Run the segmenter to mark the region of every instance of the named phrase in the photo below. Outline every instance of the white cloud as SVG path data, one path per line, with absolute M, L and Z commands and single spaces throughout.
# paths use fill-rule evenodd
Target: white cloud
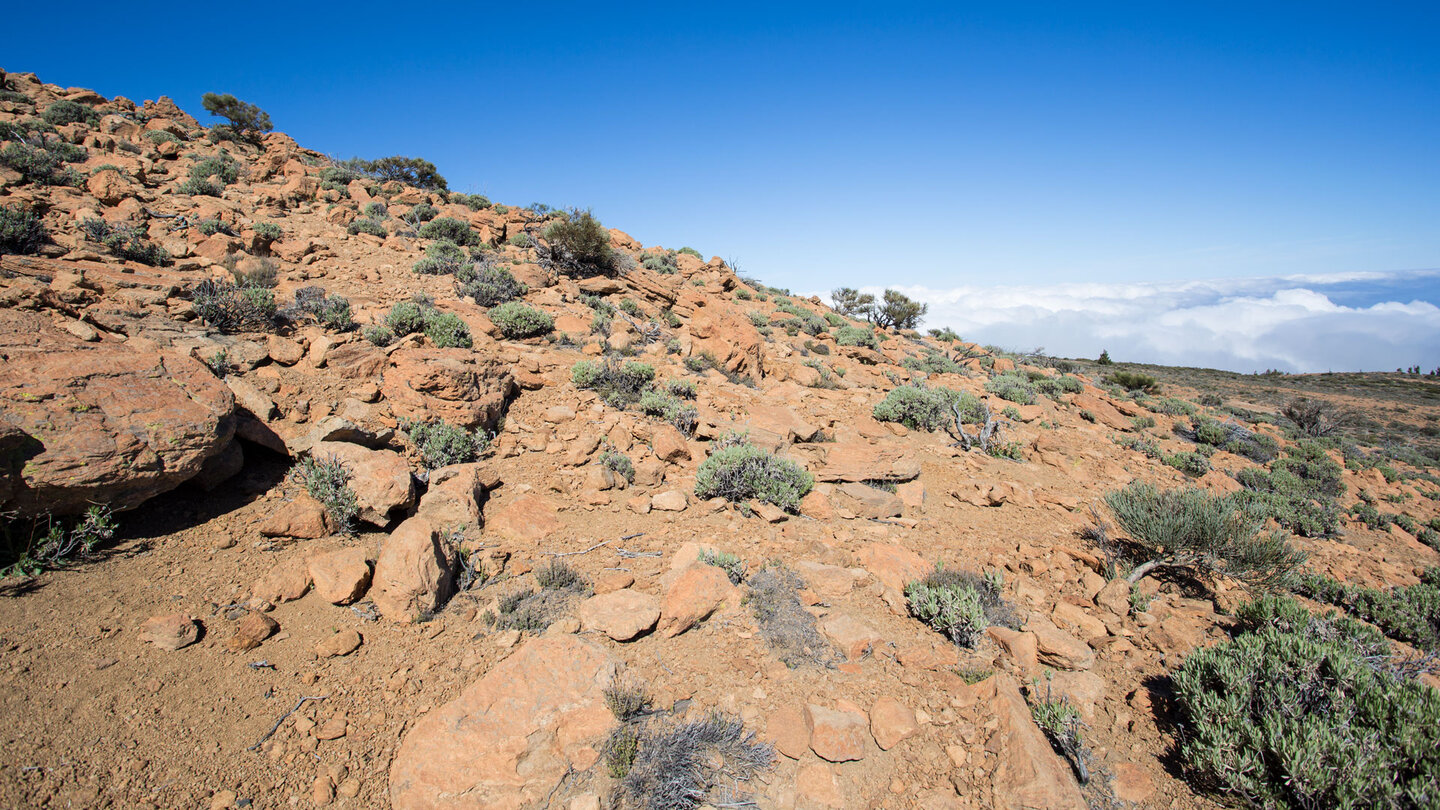
M 1440 308 L 1433 303 L 1440 288 L 1440 271 L 1398 273 L 1362 273 L 1150 283 L 1075 283 L 1040 286 L 963 286 L 947 289 L 898 286 L 899 291 L 931 305 L 925 327 L 950 326 L 969 340 L 1019 349 L 1040 347 L 1059 356 L 1095 357 L 1104 348 L 1118 359 L 1174 365 L 1212 367 L 1247 372 L 1273 368 L 1297 372 L 1379 370 L 1422 364 L 1428 369 L 1440 363 Z

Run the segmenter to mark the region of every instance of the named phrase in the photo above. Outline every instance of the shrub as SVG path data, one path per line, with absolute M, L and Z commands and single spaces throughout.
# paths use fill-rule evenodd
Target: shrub
M 260 331 L 267 329 L 272 325 L 276 310 L 273 292 L 265 287 L 251 285 L 239 285 L 205 278 L 189 290 L 188 294 L 197 315 L 206 323 L 225 333 L 245 330 Z
M 1081 784 L 1088 783 L 1089 777 L 1083 732 L 1084 726 L 1079 712 L 1064 696 L 1057 698 L 1053 696 L 1049 680 L 1047 683 L 1046 695 L 1042 698 L 1034 685 L 1026 691 L 1032 717 L 1037 727 L 1041 729 L 1056 751 L 1067 758 L 1076 770 Z
M 1129 391 L 1142 391 L 1148 394 L 1156 394 L 1159 390 L 1159 383 L 1154 377 L 1136 372 L 1116 371 L 1107 376 L 1106 381 Z
M 1127 578 L 1132 584 L 1158 568 L 1186 569 L 1200 576 L 1225 575 L 1255 589 L 1270 589 L 1285 585 L 1304 561 L 1305 555 L 1291 546 L 1279 531 L 1261 536 L 1258 524 L 1241 512 L 1234 501 L 1193 487 L 1161 490 L 1147 483 L 1133 482 L 1125 488 L 1108 493 L 1104 498 L 1120 527 L 1130 535 L 1138 563 Z
M 745 602 L 755 617 L 761 636 L 776 653 L 778 659 L 788 667 L 795 668 L 806 665 L 830 668 L 840 659 L 832 646 L 818 630 L 816 617 L 804 608 L 797 593 L 806 585 L 794 572 L 780 564 L 771 564 L 752 575 L 747 582 L 750 592 Z
M 184 195 L 197 196 L 221 196 L 223 189 L 206 179 L 192 177 L 181 183 L 177 188 L 177 193 Z
M 205 93 L 202 97 L 202 107 L 213 116 L 225 118 L 229 121 L 229 126 L 237 133 L 258 141 L 258 134 L 270 132 L 274 127 L 268 114 L 257 106 L 244 102 L 229 94 Z
M 181 139 L 172 133 L 164 130 L 149 130 L 144 133 L 144 137 L 153 144 L 170 143 L 179 143 Z
M 1309 400 L 1303 397 L 1290 401 L 1281 412 L 1304 435 L 1314 438 L 1320 438 L 1334 434 L 1340 427 L 1333 407 L 1325 402 Z
M 881 299 L 874 306 L 870 314 L 871 319 L 879 328 L 912 329 L 916 328 L 928 310 L 928 305 L 913 300 L 893 289 L 885 289 Z
M 17 520 L 6 526 L 0 526 L 0 536 L 5 541 L 4 556 L 9 562 L 0 569 L 0 580 L 38 575 L 44 569 L 60 567 L 70 562 L 92 558 L 100 544 L 113 538 L 115 528 L 113 514 L 108 506 L 96 505 L 88 508 L 79 519 L 37 518 L 29 520 L 28 531 L 22 532 L 21 521 Z
M 472 210 L 481 210 L 491 207 L 491 201 L 483 195 L 479 194 L 469 194 L 457 193 L 451 192 L 448 197 L 448 201 L 455 204 L 464 205 Z
M 707 549 L 700 552 L 699 561 L 704 564 L 720 568 L 725 573 L 732 584 L 738 585 L 744 580 L 745 565 L 742 559 L 737 555 L 725 552 L 712 551 Z
M 460 317 L 452 313 L 443 313 L 433 309 L 425 310 L 423 331 L 429 341 L 438 348 L 472 348 L 473 342 L 468 327 Z
M 921 358 L 906 358 L 902 361 L 902 365 L 909 370 L 930 374 L 938 374 L 942 373 L 961 374 L 965 373 L 965 368 L 943 353 L 928 349 Z
M 715 367 L 718 365 L 715 357 L 708 352 L 701 352 L 687 357 L 682 361 L 687 370 L 698 374 Z
M 364 206 L 362 213 L 367 217 L 377 220 L 382 220 L 388 218 L 388 209 L 385 203 L 380 201 L 372 201 Z
M 1036 390 L 1026 375 L 1016 372 L 1008 372 L 990 378 L 985 385 L 985 390 L 1003 399 L 1023 405 L 1035 404 Z
M 554 329 L 554 319 L 544 312 L 519 302 L 507 302 L 491 308 L 486 314 L 501 332 L 504 337 L 514 339 L 532 337 L 548 333 Z
M 377 324 L 366 328 L 363 332 L 365 339 L 374 345 L 382 347 L 387 346 L 394 342 L 396 336 L 394 332 L 390 327 L 383 324 Z
M 480 243 L 479 235 L 471 228 L 469 224 L 452 217 L 440 217 L 427 222 L 418 229 L 418 234 L 421 238 L 443 240 L 462 246 L 475 245 Z
M 1156 400 L 1148 406 L 1153 411 L 1167 415 L 1179 415 L 1192 416 L 1196 411 L 1195 405 L 1183 399 L 1171 397 L 1163 397 Z
M 509 270 L 486 261 L 477 266 L 461 267 L 456 275 L 457 281 L 456 291 L 459 296 L 472 298 L 480 306 L 493 307 L 524 295 L 529 291 L 528 286 L 516 280 Z
M 341 533 L 353 533 L 355 526 L 355 521 L 360 511 L 356 495 L 349 486 L 350 474 L 339 458 L 307 456 L 293 469 L 292 476 L 309 494 L 322 504 L 336 527 Z
M 347 232 L 352 235 L 364 233 L 382 238 L 388 237 L 388 231 L 377 221 L 373 219 L 362 217 L 351 222 L 347 228 Z
M 215 177 L 219 177 L 223 184 L 228 185 L 237 182 L 239 178 L 240 166 L 233 158 L 222 152 L 221 155 L 204 158 L 196 163 L 190 170 L 189 177 L 194 180 L 205 181 Z
M 672 379 L 667 381 L 665 388 L 671 395 L 683 399 L 694 400 L 697 395 L 697 388 L 694 382 L 689 380 Z
M 701 463 L 696 475 L 695 494 L 702 499 L 721 497 L 732 502 L 741 502 L 753 499 L 769 503 L 791 512 L 796 511 L 801 498 L 809 493 L 814 483 L 814 476 L 794 462 L 778 458 L 765 450 L 746 444 L 719 449 Z
M 655 810 L 687 810 L 707 805 L 752 806 L 743 793 L 739 793 L 739 785 L 772 766 L 775 756 L 773 746 L 756 740 L 753 732 L 746 732 L 741 721 L 713 714 L 705 718 L 683 722 L 673 727 L 641 734 L 636 744 L 637 752 L 628 771 L 615 787 L 617 806 Z
M 535 579 L 542 589 L 538 592 L 524 589 L 511 593 L 500 599 L 497 613 L 487 613 L 486 618 L 498 628 L 534 631 L 543 631 L 554 619 L 571 611 L 577 599 L 591 594 L 591 585 L 575 568 L 560 560 L 554 560 L 535 570 Z
M 18 206 L 0 206 L 0 254 L 33 254 L 48 241 L 48 234 L 43 224 L 43 219 L 34 209 Z
M 420 304 L 414 301 L 406 301 L 395 303 L 385 317 L 385 326 L 391 330 L 395 336 L 400 337 L 420 332 L 424 329 L 424 313 Z
M 877 421 L 900 423 L 913 430 L 936 431 L 953 424 L 955 407 L 959 409 L 963 423 L 973 423 L 978 417 L 978 400 L 972 395 L 941 387 L 929 388 L 918 385 L 902 385 L 891 390 L 884 400 L 874 406 L 872 414 Z
M 1012 606 L 1001 597 L 998 579 L 938 567 L 923 579 L 907 583 L 905 593 L 911 614 L 960 646 L 973 647 L 991 624 L 1018 628 L 1018 616 Z
M 99 115 L 93 108 L 72 100 L 60 100 L 53 103 L 44 110 L 41 117 L 48 123 L 54 126 L 59 126 L 76 123 L 82 123 L 92 126 L 98 125 Z
M 1433 807 L 1440 779 L 1440 692 L 1373 667 L 1345 640 L 1316 639 L 1304 633 L 1267 627 L 1192 653 L 1171 679 L 1181 722 L 1188 732 L 1179 738 L 1179 754 L 1186 767 L 1203 781 L 1235 799 L 1257 807 L 1412 808 Z
M 640 400 L 642 394 L 655 377 L 654 367 L 644 363 L 631 361 L 618 365 L 610 360 L 600 363 L 583 360 L 572 366 L 572 381 L 577 388 L 596 391 L 607 405 L 622 409 Z
M 345 162 L 347 166 L 371 179 L 381 182 L 397 182 L 431 191 L 446 192 L 448 184 L 444 177 L 439 174 L 436 166 L 425 159 L 402 156 L 391 156 L 372 160 L 366 160 L 355 158 Z
M 835 329 L 834 334 L 837 344 L 841 346 L 860 346 L 872 349 L 879 349 L 879 342 L 872 330 L 853 326 L 848 324 Z
M 1340 511 L 1333 500 L 1344 492 L 1341 467 L 1326 455 L 1323 449 L 1312 442 L 1299 442 L 1286 448 L 1286 456 L 1275 460 L 1269 471 L 1259 468 L 1248 468 L 1240 471 L 1235 478 L 1246 489 L 1235 496 L 1256 519 L 1273 518 L 1286 528 L 1298 534 L 1315 537 L 1332 534 L 1338 527 Z
M 349 331 L 355 327 L 350 304 L 346 298 L 337 295 L 327 296 L 324 289 L 316 286 L 309 286 L 296 290 L 293 306 L 288 311 L 311 316 L 327 328 L 342 332 Z
M 610 447 L 605 447 L 598 458 L 599 465 L 623 477 L 626 482 L 633 483 L 635 476 L 635 471 L 632 460 L 624 454 Z
M 283 234 L 281 228 L 276 224 L 265 222 L 253 224 L 252 228 L 258 241 L 264 248 L 268 248 L 271 243 L 281 239 Z
M 1209 459 L 1201 453 L 1193 452 L 1182 452 L 1164 456 L 1163 460 L 1165 464 L 1174 468 L 1191 477 L 1201 477 L 1212 469 Z
M 468 265 L 468 256 L 459 246 L 452 242 L 441 240 L 426 246 L 426 255 L 412 265 L 414 273 L 425 275 L 456 274 Z
M 72 168 L 62 165 L 85 159 L 84 147 L 75 147 L 52 140 L 45 140 L 42 146 L 35 146 L 17 141 L 12 141 L 0 149 L 0 164 L 16 171 L 22 176 L 23 182 L 54 186 L 80 186 L 84 178 Z M 76 155 L 77 148 L 81 154 Z
M 611 275 L 617 270 L 617 257 L 610 245 L 610 234 L 588 210 L 574 209 L 563 218 L 550 223 L 542 233 L 548 243 L 547 261 L 562 273 L 569 275 Z
M 1427 569 L 1421 583 L 1384 590 L 1343 584 L 1332 579 L 1311 574 L 1302 575 L 1297 582 L 1296 591 L 1315 600 L 1335 605 L 1360 619 L 1372 623 L 1388 636 L 1431 652 L 1440 652 L 1440 569 Z
M 698 423 L 698 411 L 675 396 L 665 392 L 650 390 L 644 392 L 639 399 L 638 406 L 643 413 L 670 423 L 686 435 L 692 434 Z
M 407 215 L 407 217 L 422 223 L 428 222 L 434 219 L 438 216 L 438 209 L 431 204 L 422 202 L 412 206 Z
M 426 469 L 432 470 L 451 465 L 469 463 L 477 460 L 489 450 L 490 438 L 483 428 L 472 431 L 440 420 L 420 421 L 401 419 L 399 423 L 400 430 L 405 433 L 421 456 L 422 462 Z

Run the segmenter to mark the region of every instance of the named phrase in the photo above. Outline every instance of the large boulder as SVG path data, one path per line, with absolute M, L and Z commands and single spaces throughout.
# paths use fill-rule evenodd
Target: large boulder
M 338 459 L 350 474 L 349 486 L 355 494 L 360 510 L 359 517 L 366 522 L 382 527 L 388 524 L 392 512 L 398 509 L 407 509 L 415 503 L 416 494 L 411 469 L 402 456 L 392 450 L 374 450 L 346 442 L 318 442 L 311 449 L 312 457 Z
M 396 416 L 414 419 L 440 418 L 450 423 L 470 428 L 481 426 L 493 429 L 515 389 L 514 380 L 506 365 L 465 349 L 399 349 L 390 356 L 392 367 L 384 371 L 382 390 Z
M 451 595 L 459 556 L 453 544 L 426 518 L 418 516 L 405 521 L 384 541 L 375 567 L 371 597 L 382 614 L 396 621 L 409 622 L 435 610 Z
M 566 775 L 588 769 L 600 758 L 597 749 L 614 722 L 602 692 L 614 679 L 617 667 L 611 656 L 597 645 L 569 634 L 532 639 L 506 660 L 499 662 L 455 699 L 419 719 L 402 741 L 390 768 L 390 800 L 395 810 L 499 810 L 541 806 Z
M 107 504 L 117 510 L 130 509 L 195 477 L 210 458 L 226 448 L 235 431 L 233 394 L 203 364 L 185 355 L 169 352 L 141 352 L 110 342 L 85 343 L 30 313 L 0 309 L 0 421 L 0 444 L 9 474 L 0 466 L 0 510 L 32 515 L 77 513 L 94 504 Z

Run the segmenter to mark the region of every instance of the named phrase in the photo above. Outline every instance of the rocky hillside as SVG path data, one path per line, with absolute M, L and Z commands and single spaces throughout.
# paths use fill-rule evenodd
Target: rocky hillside
M 0 735 L 9 754 L 0 775 L 0 805 L 12 807 L 601 807 L 965 808 L 1216 807 L 1224 796 L 1176 758 L 1186 720 L 1169 677 L 1196 649 L 1228 642 L 1249 595 L 1235 560 L 1169 567 L 1126 581 L 1145 538 L 1114 518 L 1103 499 L 1133 481 L 1245 499 L 1308 558 L 1305 571 L 1356 586 L 1411 586 L 1437 559 L 1434 459 L 1307 439 L 1271 406 L 1097 373 L 1046 357 L 1009 355 L 949 336 L 874 329 L 810 300 L 738 276 L 722 259 L 650 245 L 610 228 L 597 248 L 589 216 L 519 208 L 389 178 L 373 165 L 339 164 L 277 132 L 254 138 L 202 125 L 167 98 L 141 104 L 0 72 L 0 237 L 0 507 L 10 518 L 6 596 L 0 599 Z M 1371 613 L 1400 658 L 1430 647 L 1432 636 Z M 916 582 L 928 579 L 939 605 L 928 611 Z

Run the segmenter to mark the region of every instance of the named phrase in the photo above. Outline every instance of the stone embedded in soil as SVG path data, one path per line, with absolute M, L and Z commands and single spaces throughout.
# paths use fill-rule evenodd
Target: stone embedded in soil
M 1114 764 L 1112 786 L 1118 800 L 1143 806 L 1153 795 L 1155 788 L 1153 780 L 1147 771 L 1138 763 L 1129 761 Z
M 1017 631 L 999 626 L 990 626 L 986 632 L 1015 663 L 1021 675 L 1026 677 L 1038 669 L 1038 646 L 1036 637 L 1033 633 Z
M 653 628 L 660 617 L 660 602 L 653 596 L 626 588 L 594 596 L 579 604 L 577 614 L 582 627 L 587 630 L 596 630 L 617 641 L 629 641 Z
M 889 543 L 870 543 L 859 552 L 858 557 L 861 565 L 881 582 L 888 589 L 903 593 L 905 586 L 910 582 L 923 578 L 933 569 L 933 565 L 917 554 L 897 544 Z
M 652 446 L 657 457 L 663 461 L 670 463 L 679 463 L 691 460 L 691 453 L 688 443 L 683 435 L 677 429 L 670 425 L 663 425 L 656 428 L 652 436 Z
M 343 605 L 352 603 L 364 595 L 371 581 L 371 570 L 363 549 L 357 547 L 343 549 L 314 556 L 309 559 L 308 567 L 316 594 L 332 604 Z
M 316 539 L 325 537 L 333 533 L 333 527 L 327 512 L 321 504 L 307 493 L 302 492 L 281 506 L 258 527 L 261 535 L 271 537 L 287 537 L 299 539 Z
M 1003 674 L 999 674 L 973 687 L 984 692 L 979 695 L 979 705 L 991 707 L 994 714 L 994 731 L 986 744 L 986 750 L 998 758 L 989 780 L 990 798 L 993 807 L 1020 810 L 1027 808 L 1054 808 L 1058 810 L 1085 810 L 1089 806 L 1083 799 L 1067 764 L 1058 756 L 1033 720 L 1029 709 L 1014 680 Z
M 240 652 L 256 648 L 266 639 L 273 635 L 279 628 L 278 623 L 264 613 L 249 611 L 236 624 L 234 634 L 227 640 L 226 645 L 228 649 L 234 652 Z
M 1024 629 L 1035 635 L 1039 662 L 1059 669 L 1072 670 L 1085 670 L 1093 666 L 1095 658 L 1094 652 L 1088 645 L 1066 632 L 1057 628 L 1047 619 L 1042 617 L 1032 620 Z
M 254 598 L 267 602 L 278 604 L 299 599 L 307 592 L 311 583 L 308 568 L 302 559 L 294 558 L 276 564 L 253 585 L 251 593 Z
M 914 713 L 909 707 L 894 697 L 887 696 L 879 699 L 874 703 L 870 711 L 871 733 L 881 750 L 887 750 L 918 733 L 919 726 Z
M 1094 599 L 1096 604 L 1117 616 L 1124 617 L 1130 613 L 1130 598 L 1131 586 L 1125 579 L 1117 577 L 1104 585 Z
M 792 759 L 800 759 L 809 749 L 810 732 L 806 725 L 803 711 L 798 707 L 786 705 L 771 713 L 768 718 L 764 738 L 773 744 L 780 753 Z
M 407 623 L 437 609 L 450 596 L 458 563 L 458 553 L 451 542 L 427 518 L 418 516 L 404 521 L 383 543 L 375 568 L 371 597 L 381 613 L 392 620 Z
M 549 537 L 562 529 L 564 524 L 559 520 L 555 505 L 546 498 L 532 494 L 526 494 L 493 508 L 487 507 L 484 514 L 486 531 L 513 540 L 524 542 L 537 542 Z
M 662 602 L 658 632 L 666 638 L 679 635 L 706 618 L 733 596 L 735 589 L 724 572 L 719 567 L 701 564 L 693 566 L 685 570 L 670 583 Z
M 819 621 L 819 630 L 851 661 L 857 661 L 885 643 L 884 637 L 872 627 L 847 613 L 834 613 Z
M 523 807 L 540 806 L 566 775 L 592 767 L 600 757 L 597 748 L 615 722 L 605 704 L 603 692 L 616 676 L 617 664 L 600 646 L 572 635 L 532 639 L 465 689 L 461 696 L 419 718 L 401 742 L 390 768 L 390 800 L 395 810 L 432 810 L 436 808 Z
M 149 618 L 141 627 L 141 638 L 164 650 L 175 651 L 195 643 L 199 639 L 200 627 L 192 617 L 184 614 L 171 614 Z
M 315 651 L 316 655 L 321 658 L 330 658 L 348 655 L 358 649 L 362 643 L 362 636 L 356 630 L 344 630 L 336 633 L 316 646 Z
M 846 797 L 839 783 L 834 767 L 824 762 L 811 762 L 801 764 L 795 774 L 795 807 L 799 810 L 839 809 L 846 807 Z
M 658 511 L 677 512 L 684 511 L 688 505 L 688 500 L 684 492 L 677 490 L 669 490 L 656 495 L 651 498 L 651 507 Z
M 804 713 L 805 725 L 809 732 L 809 746 L 816 755 L 830 762 L 842 762 L 862 759 L 865 755 L 865 739 L 868 735 L 868 724 L 864 715 L 857 712 L 825 708 L 814 704 L 807 704 Z

